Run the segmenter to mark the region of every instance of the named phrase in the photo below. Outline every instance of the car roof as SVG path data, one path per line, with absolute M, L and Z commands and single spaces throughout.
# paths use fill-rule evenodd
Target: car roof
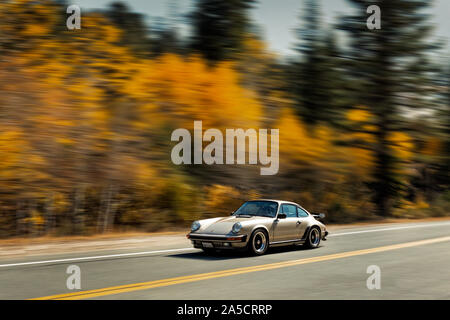
M 255 199 L 253 200 L 248 200 L 251 201 L 270 201 L 280 203 L 278 204 L 284 203 L 297 205 L 301 206 L 300 205 L 294 202 L 282 200 L 272 199 Z
M 297 203 L 289 201 L 273 199 L 253 199 L 248 201 L 268 201 L 277 202 L 279 205 L 284 204 L 290 204 L 298 206 L 304 210 L 308 213 L 310 212 L 307 210 L 302 206 Z

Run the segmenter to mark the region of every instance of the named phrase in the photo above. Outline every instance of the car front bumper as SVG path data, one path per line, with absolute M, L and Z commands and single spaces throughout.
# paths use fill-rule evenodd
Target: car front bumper
M 246 247 L 247 243 L 247 235 L 219 235 L 207 234 L 193 233 L 189 233 L 186 237 L 191 240 L 192 245 L 196 248 L 200 248 L 201 249 L 205 248 L 212 249 L 242 249 Z

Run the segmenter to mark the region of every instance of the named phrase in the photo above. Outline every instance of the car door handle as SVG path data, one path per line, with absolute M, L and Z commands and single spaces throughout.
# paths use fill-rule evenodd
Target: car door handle
M 301 224 L 301 221 L 297 221 L 296 225 L 297 223 L 297 225 Z

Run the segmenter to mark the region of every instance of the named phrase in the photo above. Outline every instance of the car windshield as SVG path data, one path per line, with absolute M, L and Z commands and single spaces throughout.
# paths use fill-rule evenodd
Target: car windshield
M 234 216 L 258 216 L 271 217 L 275 217 L 277 212 L 278 206 L 278 202 L 268 201 L 248 201 L 243 204 L 239 209 L 235 211 Z

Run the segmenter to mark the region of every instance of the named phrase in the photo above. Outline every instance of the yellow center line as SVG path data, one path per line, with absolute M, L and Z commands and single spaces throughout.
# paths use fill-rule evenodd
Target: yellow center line
M 450 241 L 450 236 L 417 241 L 384 246 L 366 249 L 339 253 L 321 256 L 281 262 L 245 267 L 231 269 L 213 272 L 184 276 L 151 281 L 124 285 L 115 286 L 99 289 L 81 291 L 36 298 L 31 300 L 46 300 L 50 299 L 61 300 L 73 300 L 90 298 L 148 289 L 198 281 L 224 277 L 229 276 L 253 272 L 270 270 L 280 268 L 343 258 L 394 250 L 411 247 L 448 241 Z

